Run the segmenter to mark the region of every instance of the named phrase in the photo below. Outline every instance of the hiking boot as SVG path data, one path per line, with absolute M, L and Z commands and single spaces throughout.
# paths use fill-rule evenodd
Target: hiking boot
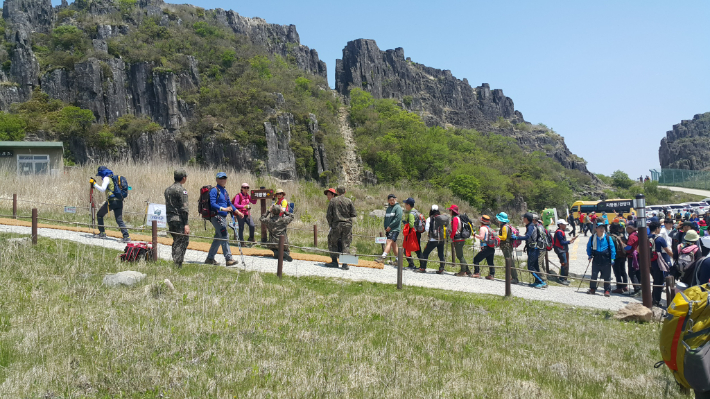
M 415 268 L 415 267 L 412 263 L 412 265 L 407 266 L 407 269 L 412 270 L 416 269 Z
M 332 261 L 334 262 L 325 263 L 325 265 L 323 266 L 330 268 L 337 268 L 339 266 L 338 262 L 336 262 Z
M 624 287 L 623 290 L 624 293 L 627 293 L 629 291 L 627 287 Z
M 440 269 L 436 271 L 436 274 L 442 275 L 444 272 L 444 270 Z
M 641 296 L 642 292 L 641 290 L 635 290 L 631 295 L 632 297 L 636 297 Z
M 495 279 L 493 275 L 489 275 L 484 278 L 488 280 L 493 280 Z
M 471 276 L 474 278 L 481 278 L 480 273 L 476 273 Z
M 219 265 L 219 261 L 218 263 L 215 259 L 206 259 L 204 263 L 208 265 Z
M 126 243 L 132 242 L 131 241 L 130 237 L 124 237 L 121 240 L 121 242 Z
M 226 261 L 226 265 L 227 267 L 235 265 L 238 263 L 236 260 L 231 259 Z
M 591 289 L 591 287 L 587 292 L 587 294 L 594 295 L 595 295 L 596 290 L 595 289 Z
M 605 291 L 604 296 L 606 297 L 610 297 L 610 291 Z
M 95 235 L 92 237 L 96 238 L 105 239 L 107 237 L 105 233 L 101 233 L 97 234 L 93 234 Z
M 612 290 L 611 293 L 620 294 L 622 294 L 624 291 L 624 289 L 620 288 L 619 288 Z
M 384 264 L 385 262 L 385 258 L 381 257 L 379 257 L 373 261 L 377 262 L 375 263 Z
M 539 282 L 535 288 L 542 289 L 547 288 L 547 283 L 543 282 L 540 283 Z
M 342 270 L 349 270 L 349 266 L 347 264 L 343 264 L 342 266 Z
M 458 272 L 460 273 L 456 273 L 455 276 L 459 277 L 463 277 L 467 275 L 466 274 L 465 272 Z
M 530 286 L 532 288 L 540 288 L 541 284 L 542 283 L 531 283 Z
M 284 255 L 284 258 L 283 259 L 288 262 L 292 262 L 293 260 L 293 258 L 289 255 Z
M 515 285 L 519 284 L 519 280 L 517 279 L 512 279 L 511 282 L 511 284 Z
M 417 273 L 427 273 L 426 268 L 420 268 L 414 271 Z
M 564 278 L 560 278 L 562 279 L 558 279 L 558 283 L 562 285 L 569 286 L 570 284 L 569 280 L 568 280 Z

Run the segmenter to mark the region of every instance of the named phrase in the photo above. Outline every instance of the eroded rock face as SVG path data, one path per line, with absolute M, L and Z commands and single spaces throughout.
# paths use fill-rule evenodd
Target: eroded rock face
M 680 123 L 673 126 L 673 129 L 666 133 L 666 137 L 662 139 L 659 151 L 659 159 L 662 168 L 693 170 L 703 170 L 710 167 L 710 123 L 710 112 L 695 115 L 692 120 L 684 120 Z
M 244 17 L 233 11 L 226 11 L 219 8 L 215 10 L 218 21 L 230 28 L 236 33 L 247 36 L 254 44 L 265 47 L 270 53 L 281 55 L 284 59 L 293 61 L 297 67 L 305 71 L 327 78 L 326 64 L 320 60 L 317 51 L 300 44 L 300 38 L 296 29 L 295 25 L 285 25 L 271 24 L 260 18 L 250 18 Z
M 505 96 L 500 89 L 491 89 L 487 82 L 473 88 L 466 79 L 460 80 L 453 76 L 449 70 L 440 70 L 416 63 L 405 57 L 403 48 L 381 51 L 374 40 L 358 39 L 348 43 L 343 50 L 343 58 L 336 61 L 336 90 L 347 97 L 353 88 L 361 88 L 369 92 L 377 99 L 390 98 L 398 100 L 404 108 L 419 114 L 428 126 L 470 128 L 485 132 L 491 132 L 514 138 L 525 151 L 541 151 L 570 169 L 575 169 L 588 173 L 585 163 L 568 149 L 562 137 L 544 128 L 533 126 L 524 120 L 523 115 L 514 108 L 513 100 Z M 504 118 L 506 127 L 497 126 L 499 118 Z M 590 174 L 591 180 L 598 181 L 596 177 Z M 518 126 L 526 126 L 519 130 Z
M 283 113 L 276 116 L 276 124 L 274 125 L 270 122 L 264 123 L 267 146 L 267 169 L 269 174 L 283 180 L 293 180 L 297 178 L 295 160 L 295 156 L 289 145 L 291 138 L 291 128 L 295 123 L 293 115 L 289 113 Z

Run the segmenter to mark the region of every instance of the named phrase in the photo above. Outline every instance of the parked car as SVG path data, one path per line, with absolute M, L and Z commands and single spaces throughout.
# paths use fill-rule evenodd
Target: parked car
M 699 215 L 705 214 L 709 209 L 710 207 L 707 203 L 703 202 L 695 202 L 691 203 L 684 203 L 687 207 L 691 208 L 691 212 L 695 213 Z

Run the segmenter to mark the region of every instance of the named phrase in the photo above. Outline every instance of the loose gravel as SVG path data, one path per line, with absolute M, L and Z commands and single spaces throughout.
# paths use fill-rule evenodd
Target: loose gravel
M 536 289 L 523 285 L 511 286 L 513 295 L 520 298 L 565 304 L 573 306 L 595 308 L 615 311 L 630 303 L 641 302 L 639 298 L 633 298 L 626 295 L 613 295 L 608 298 L 600 294 L 593 296 L 586 294 L 586 286 L 582 283 L 582 288 L 578 293 L 576 287 L 578 282 L 569 287 L 549 287 L 545 289 Z M 387 265 L 383 270 L 354 267 L 347 271 L 325 267 L 323 263 L 295 260 L 284 264 L 284 274 L 297 277 L 302 276 L 313 276 L 331 278 L 337 278 L 354 281 L 366 281 L 387 284 L 397 284 L 397 269 Z M 436 275 L 433 270 L 426 274 L 416 273 L 405 269 L 403 276 L 404 285 L 482 294 L 503 295 L 505 290 L 504 281 L 499 279 L 493 281 L 460 277 L 456 277 L 452 274 Z M 84 244 L 122 251 L 126 245 L 113 238 L 101 239 L 93 238 L 91 234 L 61 230 L 41 228 L 37 230 L 39 236 L 55 239 L 68 240 Z M 278 260 L 268 257 L 244 256 L 246 265 L 241 264 L 241 257 L 236 253 L 234 258 L 240 262 L 238 269 L 268 273 L 276 273 Z M 184 262 L 201 264 L 206 258 L 206 252 L 187 250 Z M 31 228 L 27 227 L 0 225 L 0 232 L 31 235 Z M 167 260 L 171 260 L 171 247 L 160 244 L 158 251 L 159 258 Z M 221 255 L 217 255 L 216 260 L 224 265 L 226 259 Z

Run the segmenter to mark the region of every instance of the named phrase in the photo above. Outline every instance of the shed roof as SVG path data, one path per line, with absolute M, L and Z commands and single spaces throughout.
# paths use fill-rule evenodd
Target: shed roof
M 37 142 L 23 141 L 0 141 L 0 148 L 63 148 L 63 142 L 45 142 L 41 141 Z

